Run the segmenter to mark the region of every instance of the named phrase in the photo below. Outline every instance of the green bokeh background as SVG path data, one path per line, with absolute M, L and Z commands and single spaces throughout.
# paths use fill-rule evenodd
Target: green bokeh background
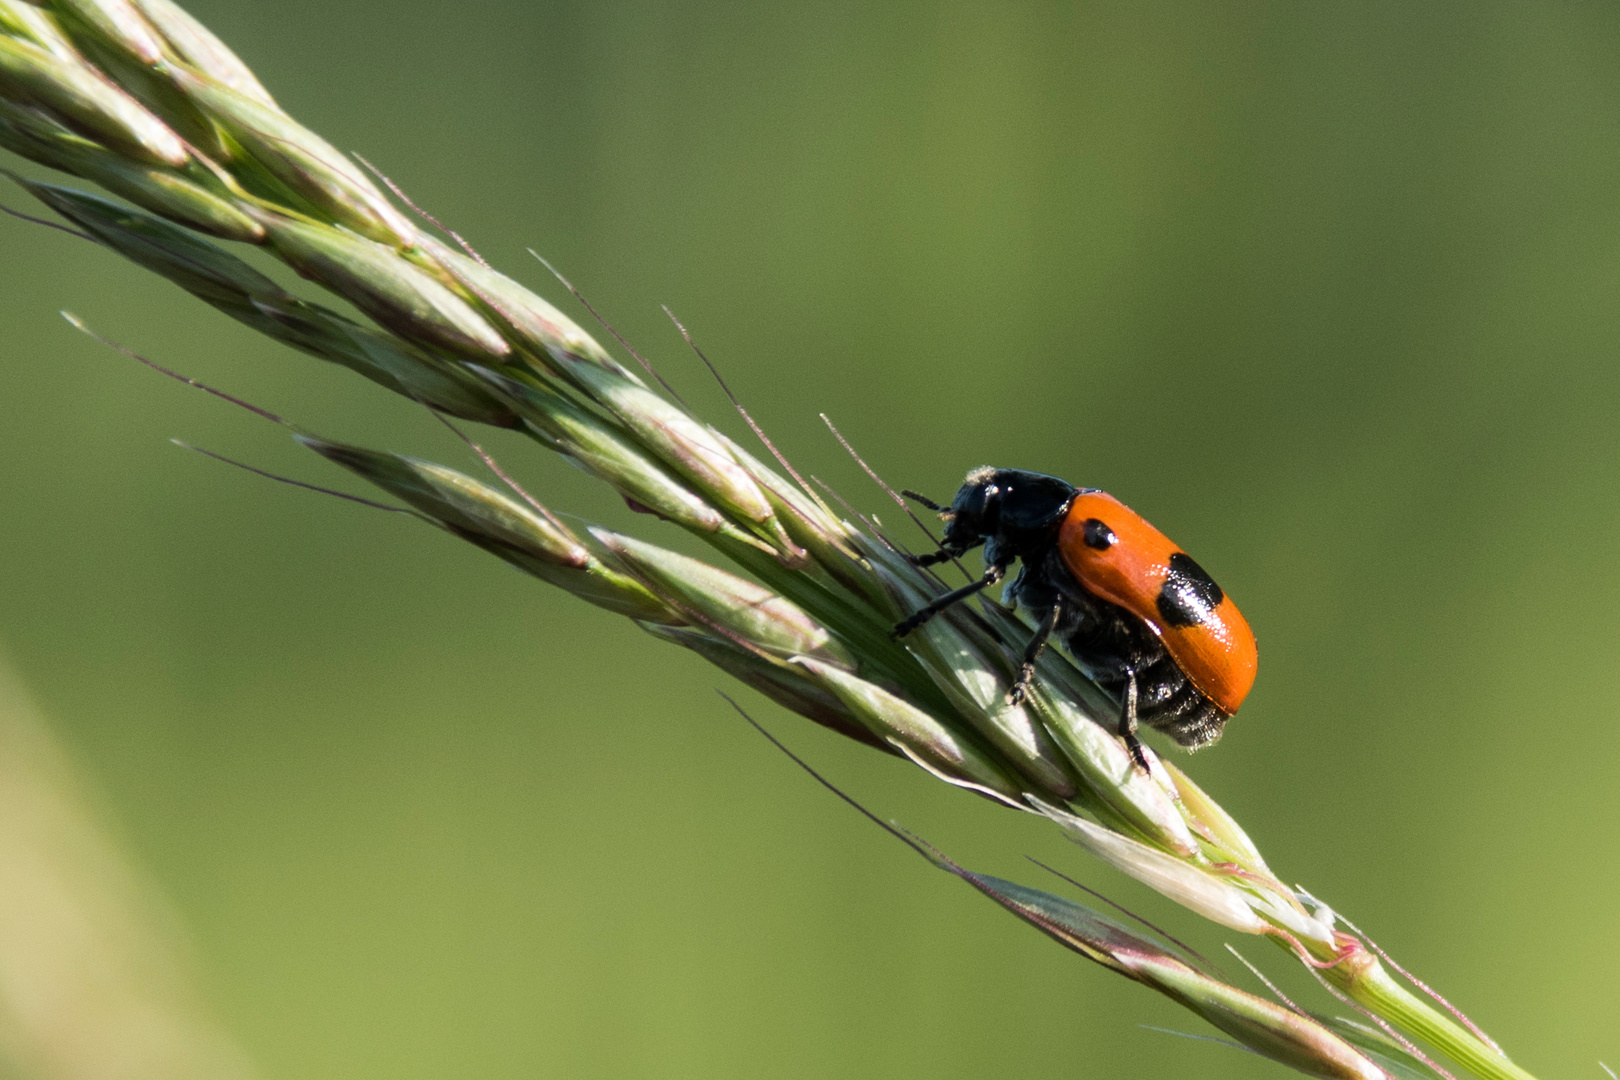
M 557 295 L 524 247 L 543 251 L 708 415 L 740 428 L 656 306 L 670 303 L 794 460 L 869 510 L 886 506 L 819 424 L 824 410 L 892 481 L 947 496 L 970 465 L 1038 468 L 1115 492 L 1194 552 L 1243 606 L 1262 643 L 1258 686 L 1223 743 L 1188 767 L 1251 831 L 1281 875 L 1322 895 L 1458 1002 L 1541 1077 L 1595 1077 L 1620 1055 L 1620 304 L 1620 8 L 1604 4 L 924 4 L 193 2 L 188 6 L 240 52 L 290 111 L 341 147 L 362 152 L 505 268 Z M 808 781 L 724 707 L 702 662 L 415 523 L 272 485 L 171 448 L 171 435 L 311 480 L 345 481 L 269 425 L 144 371 L 67 329 L 56 309 L 326 434 L 466 465 L 468 454 L 430 419 L 360 379 L 278 348 L 101 250 L 11 219 L 0 221 L 0 640 L 190 933 L 210 1004 L 268 1078 L 1284 1076 L 1260 1059 L 1137 1027 L 1206 1031 L 1190 1014 L 1063 951 L 914 857 Z M 1217 948 L 1222 939 L 1023 819 L 744 695 L 771 726 L 851 791 L 979 869 L 1040 884 L 1033 853 Z M 557 507 L 679 544 L 528 443 L 491 439 L 505 461 Z M 1313 991 L 1277 952 L 1241 943 L 1303 995 Z

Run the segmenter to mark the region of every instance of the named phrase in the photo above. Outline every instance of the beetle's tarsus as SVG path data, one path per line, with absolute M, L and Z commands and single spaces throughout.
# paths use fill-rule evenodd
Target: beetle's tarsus
M 1026 700 L 1036 674 L 1036 663 L 1044 650 L 1050 635 L 1054 632 L 1062 617 L 1062 604 L 1060 600 L 1050 608 L 1027 645 L 1016 677 L 1009 691 L 1007 702 L 1015 707 Z

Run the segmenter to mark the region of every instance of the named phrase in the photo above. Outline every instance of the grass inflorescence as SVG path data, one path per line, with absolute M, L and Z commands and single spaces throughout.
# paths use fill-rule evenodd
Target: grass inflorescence
M 1092 854 L 1224 928 L 1276 940 L 1367 1021 L 1319 1017 L 1239 991 L 1186 951 L 1068 899 L 970 872 L 904 833 L 917 851 L 1083 956 L 1171 996 L 1244 1046 L 1318 1077 L 1449 1076 L 1418 1043 L 1491 1080 L 1529 1078 L 1471 1024 L 1418 997 L 1326 906 L 1279 880 L 1239 824 L 1177 766 L 1148 752 L 1142 769 L 1114 730 L 1119 704 L 1058 648 L 1044 652 L 1028 699 L 1014 705 L 1006 695 L 1032 627 L 1020 613 L 988 599 L 954 606 L 897 642 L 892 627 L 947 588 L 874 524 L 802 478 L 766 439 L 756 453 L 736 443 L 611 353 L 549 302 L 484 262 L 453 233 L 440 240 L 357 164 L 289 116 L 230 49 L 169 0 L 0 0 L 0 147 L 97 185 L 117 199 L 37 179 L 13 178 L 78 232 L 271 338 L 348 369 L 449 419 L 515 430 L 604 482 L 630 504 L 705 541 L 715 559 L 707 562 L 604 527 L 573 526 L 516 484 L 490 484 L 439 464 L 298 432 L 298 442 L 399 500 L 411 513 L 588 602 L 633 620 L 655 638 L 687 648 L 791 710 L 1005 806 L 1043 816 Z M 362 312 L 369 324 L 293 294 L 232 253 L 227 243 L 255 245 Z

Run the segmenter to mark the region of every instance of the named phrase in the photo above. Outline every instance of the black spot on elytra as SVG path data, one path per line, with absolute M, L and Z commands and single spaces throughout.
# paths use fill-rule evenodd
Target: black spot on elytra
M 1169 558 L 1169 573 L 1163 584 L 1156 602 L 1157 609 L 1168 626 L 1176 627 L 1198 625 L 1208 622 L 1224 598 L 1222 590 L 1192 558 L 1178 551 Z
M 1117 537 L 1109 527 L 1102 520 L 1091 518 L 1085 521 L 1083 525 L 1083 539 L 1086 546 L 1099 550 L 1105 550 L 1117 543 Z

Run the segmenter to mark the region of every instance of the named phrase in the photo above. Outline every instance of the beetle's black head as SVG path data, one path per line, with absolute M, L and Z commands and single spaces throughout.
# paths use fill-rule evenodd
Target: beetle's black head
M 1019 554 L 1032 543 L 1044 538 L 1060 524 L 1062 516 L 1078 490 L 1059 478 L 1023 470 L 993 468 L 986 466 L 969 472 L 946 514 L 945 547 L 962 551 L 987 541 L 998 541 L 998 545 Z

